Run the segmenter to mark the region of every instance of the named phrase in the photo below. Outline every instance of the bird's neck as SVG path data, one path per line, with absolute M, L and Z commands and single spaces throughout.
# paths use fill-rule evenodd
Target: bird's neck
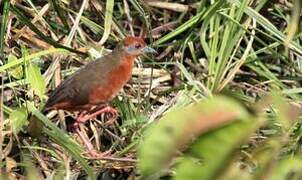
M 123 57 L 124 60 L 130 61 L 134 61 L 136 57 L 136 56 L 125 53 Z
M 121 58 L 123 58 L 122 61 L 119 66 L 123 68 L 129 69 L 131 71 L 132 68 L 134 63 L 135 57 L 136 56 L 127 55 L 125 55 Z
M 119 45 L 112 51 L 114 51 L 113 53 L 117 58 L 115 59 L 119 59 L 123 63 L 125 60 L 132 64 L 135 59 L 138 56 L 130 54 L 125 51 L 121 45 Z

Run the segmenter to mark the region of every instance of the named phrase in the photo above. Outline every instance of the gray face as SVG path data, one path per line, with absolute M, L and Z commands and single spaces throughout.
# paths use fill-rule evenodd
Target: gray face
M 129 54 L 134 55 L 138 55 L 142 53 L 142 51 L 141 51 L 144 47 L 142 46 L 145 46 L 138 43 L 136 44 L 130 45 L 125 47 L 125 51 Z
M 157 53 L 154 49 L 145 45 L 143 45 L 139 43 L 138 43 L 136 44 L 135 44 L 124 47 L 125 51 L 129 54 L 134 55 L 138 55 L 148 53 Z

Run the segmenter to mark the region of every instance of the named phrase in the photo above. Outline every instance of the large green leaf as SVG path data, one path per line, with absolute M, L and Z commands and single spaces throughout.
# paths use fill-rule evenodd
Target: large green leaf
M 298 174 L 299 175 L 295 177 L 300 177 L 301 179 L 302 173 L 302 157 L 300 156 L 296 156 L 292 157 L 289 157 L 284 159 L 279 162 L 271 173 L 271 175 L 270 179 L 273 180 L 287 180 L 289 176 L 294 175 L 294 173 Z
M 228 166 L 234 156 L 231 156 L 241 142 L 249 137 L 254 130 L 259 126 L 259 123 L 253 119 L 247 118 L 237 121 L 233 122 L 233 123 L 207 133 L 198 138 L 194 144 L 190 147 L 190 151 L 180 163 L 176 170 L 176 174 L 174 179 L 178 180 L 189 179 L 196 179 L 211 180 L 216 178 L 221 175 Z
M 234 121 L 237 119 L 249 119 L 250 117 L 249 113 L 242 106 L 232 99 L 224 97 L 218 96 L 216 97 L 201 101 L 189 107 L 181 109 L 177 109 L 169 113 L 159 120 L 159 122 L 154 124 L 147 130 L 145 139 L 144 139 L 139 148 L 139 156 L 140 160 L 139 167 L 143 176 L 149 176 L 161 171 L 171 160 L 177 150 L 178 150 L 190 143 L 193 137 L 197 137 L 202 134 L 210 131 L 216 128 L 221 127 Z M 240 123 L 250 123 L 250 121 L 243 121 Z

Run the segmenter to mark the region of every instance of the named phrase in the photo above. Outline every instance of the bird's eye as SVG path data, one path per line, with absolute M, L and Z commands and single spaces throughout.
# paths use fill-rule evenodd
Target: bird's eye
M 135 48 L 137 49 L 141 48 L 141 44 L 135 44 Z

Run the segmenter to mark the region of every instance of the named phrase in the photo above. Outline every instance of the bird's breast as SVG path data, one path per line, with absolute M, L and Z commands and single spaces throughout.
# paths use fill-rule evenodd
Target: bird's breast
M 124 88 L 123 87 L 131 77 L 132 72 L 132 68 L 134 60 L 134 57 L 133 59 L 129 59 L 123 60 L 121 64 L 117 67 L 112 70 L 107 74 L 105 83 L 96 85 L 96 87 L 92 88 L 92 92 L 90 95 L 89 99 L 89 103 L 94 104 L 98 104 L 105 103 L 109 101 L 116 96 L 120 89 Z

